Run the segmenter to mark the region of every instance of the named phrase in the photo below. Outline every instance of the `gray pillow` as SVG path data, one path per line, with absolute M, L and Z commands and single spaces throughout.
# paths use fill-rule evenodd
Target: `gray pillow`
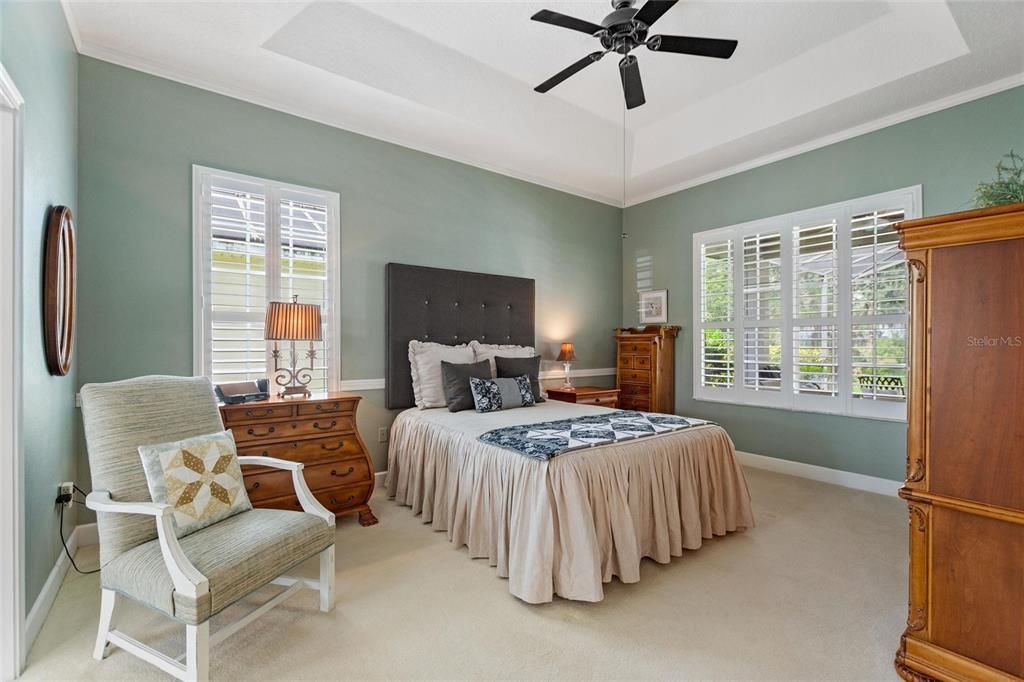
M 518 376 L 525 375 L 529 377 L 532 392 L 535 402 L 539 403 L 545 401 L 542 395 L 539 383 L 539 375 L 541 359 L 540 354 L 532 357 L 504 357 L 498 356 L 494 358 L 496 369 L 496 377 L 501 378 L 513 378 Z
M 484 379 L 471 378 L 470 383 L 476 412 L 490 412 L 521 407 L 533 406 L 535 402 L 531 389 L 529 378 L 525 375 L 512 378 Z
M 474 409 L 474 400 L 470 385 L 470 378 L 491 379 L 490 363 L 486 359 L 476 363 L 460 364 L 441 361 L 442 386 L 446 404 L 450 412 L 455 412 Z

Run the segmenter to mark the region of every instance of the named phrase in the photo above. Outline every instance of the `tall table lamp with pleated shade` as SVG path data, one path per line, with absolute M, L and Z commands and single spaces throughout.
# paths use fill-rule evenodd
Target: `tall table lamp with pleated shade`
M 312 381 L 316 355 L 314 342 L 322 340 L 321 309 L 319 305 L 298 303 L 297 294 L 290 302 L 271 302 L 267 305 L 265 327 L 265 340 L 274 340 L 274 348 L 272 354 L 274 362 L 274 383 L 281 387 L 280 396 L 311 396 L 308 386 Z M 281 352 L 279 346 L 279 341 L 290 341 L 290 367 L 280 367 Z M 309 347 L 305 354 L 308 367 L 299 367 L 299 356 L 296 346 L 296 341 L 309 341 Z
M 564 381 L 561 388 L 566 389 L 573 389 L 570 377 L 571 364 L 576 360 L 576 356 L 573 343 L 569 342 L 561 343 L 560 352 L 557 361 L 562 362 L 564 369 Z

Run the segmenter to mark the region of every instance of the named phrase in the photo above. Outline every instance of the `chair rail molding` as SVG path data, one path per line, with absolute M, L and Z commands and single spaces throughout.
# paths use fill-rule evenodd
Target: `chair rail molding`
M 22 527 L 22 457 L 20 428 L 21 364 L 21 258 L 21 244 L 19 224 L 22 182 L 21 111 L 24 100 L 5 68 L 0 63 L 0 558 L 0 680 L 12 679 L 20 675 L 27 649 L 23 641 L 25 619 L 23 562 L 24 550 Z

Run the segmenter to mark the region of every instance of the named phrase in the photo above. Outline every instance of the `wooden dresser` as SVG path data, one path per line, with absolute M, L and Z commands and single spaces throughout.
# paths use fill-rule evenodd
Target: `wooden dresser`
M 674 414 L 674 341 L 681 327 L 665 325 L 650 325 L 639 331 L 628 329 L 616 329 L 617 351 L 617 370 L 616 387 L 620 390 L 618 406 L 622 409 Z
M 304 399 L 274 397 L 269 400 L 220 407 L 225 426 L 233 431 L 239 455 L 259 455 L 303 462 L 305 479 L 314 496 L 327 508 L 339 516 L 358 512 L 360 523 L 365 526 L 378 523 L 368 504 L 374 488 L 374 467 L 356 427 L 356 412 L 361 396 L 343 393 L 331 393 Z M 246 466 L 243 471 L 247 494 L 255 507 L 302 510 L 295 494 L 290 472 L 262 467 Z
M 909 505 L 910 577 L 907 625 L 896 656 L 895 669 L 905 680 L 1020 680 L 1024 674 L 1024 203 L 904 222 L 897 229 L 908 260 L 911 285 L 911 319 L 907 477 L 900 494 Z

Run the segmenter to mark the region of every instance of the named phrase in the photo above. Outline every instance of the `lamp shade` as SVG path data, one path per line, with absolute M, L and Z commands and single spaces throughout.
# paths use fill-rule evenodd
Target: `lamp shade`
M 317 305 L 292 302 L 270 302 L 267 307 L 266 314 L 264 339 L 269 340 L 301 340 L 318 341 L 322 339 L 321 307 Z
M 574 343 L 568 342 L 561 344 L 560 352 L 557 361 L 564 362 L 572 362 L 576 360 L 576 357 L 573 344 Z

